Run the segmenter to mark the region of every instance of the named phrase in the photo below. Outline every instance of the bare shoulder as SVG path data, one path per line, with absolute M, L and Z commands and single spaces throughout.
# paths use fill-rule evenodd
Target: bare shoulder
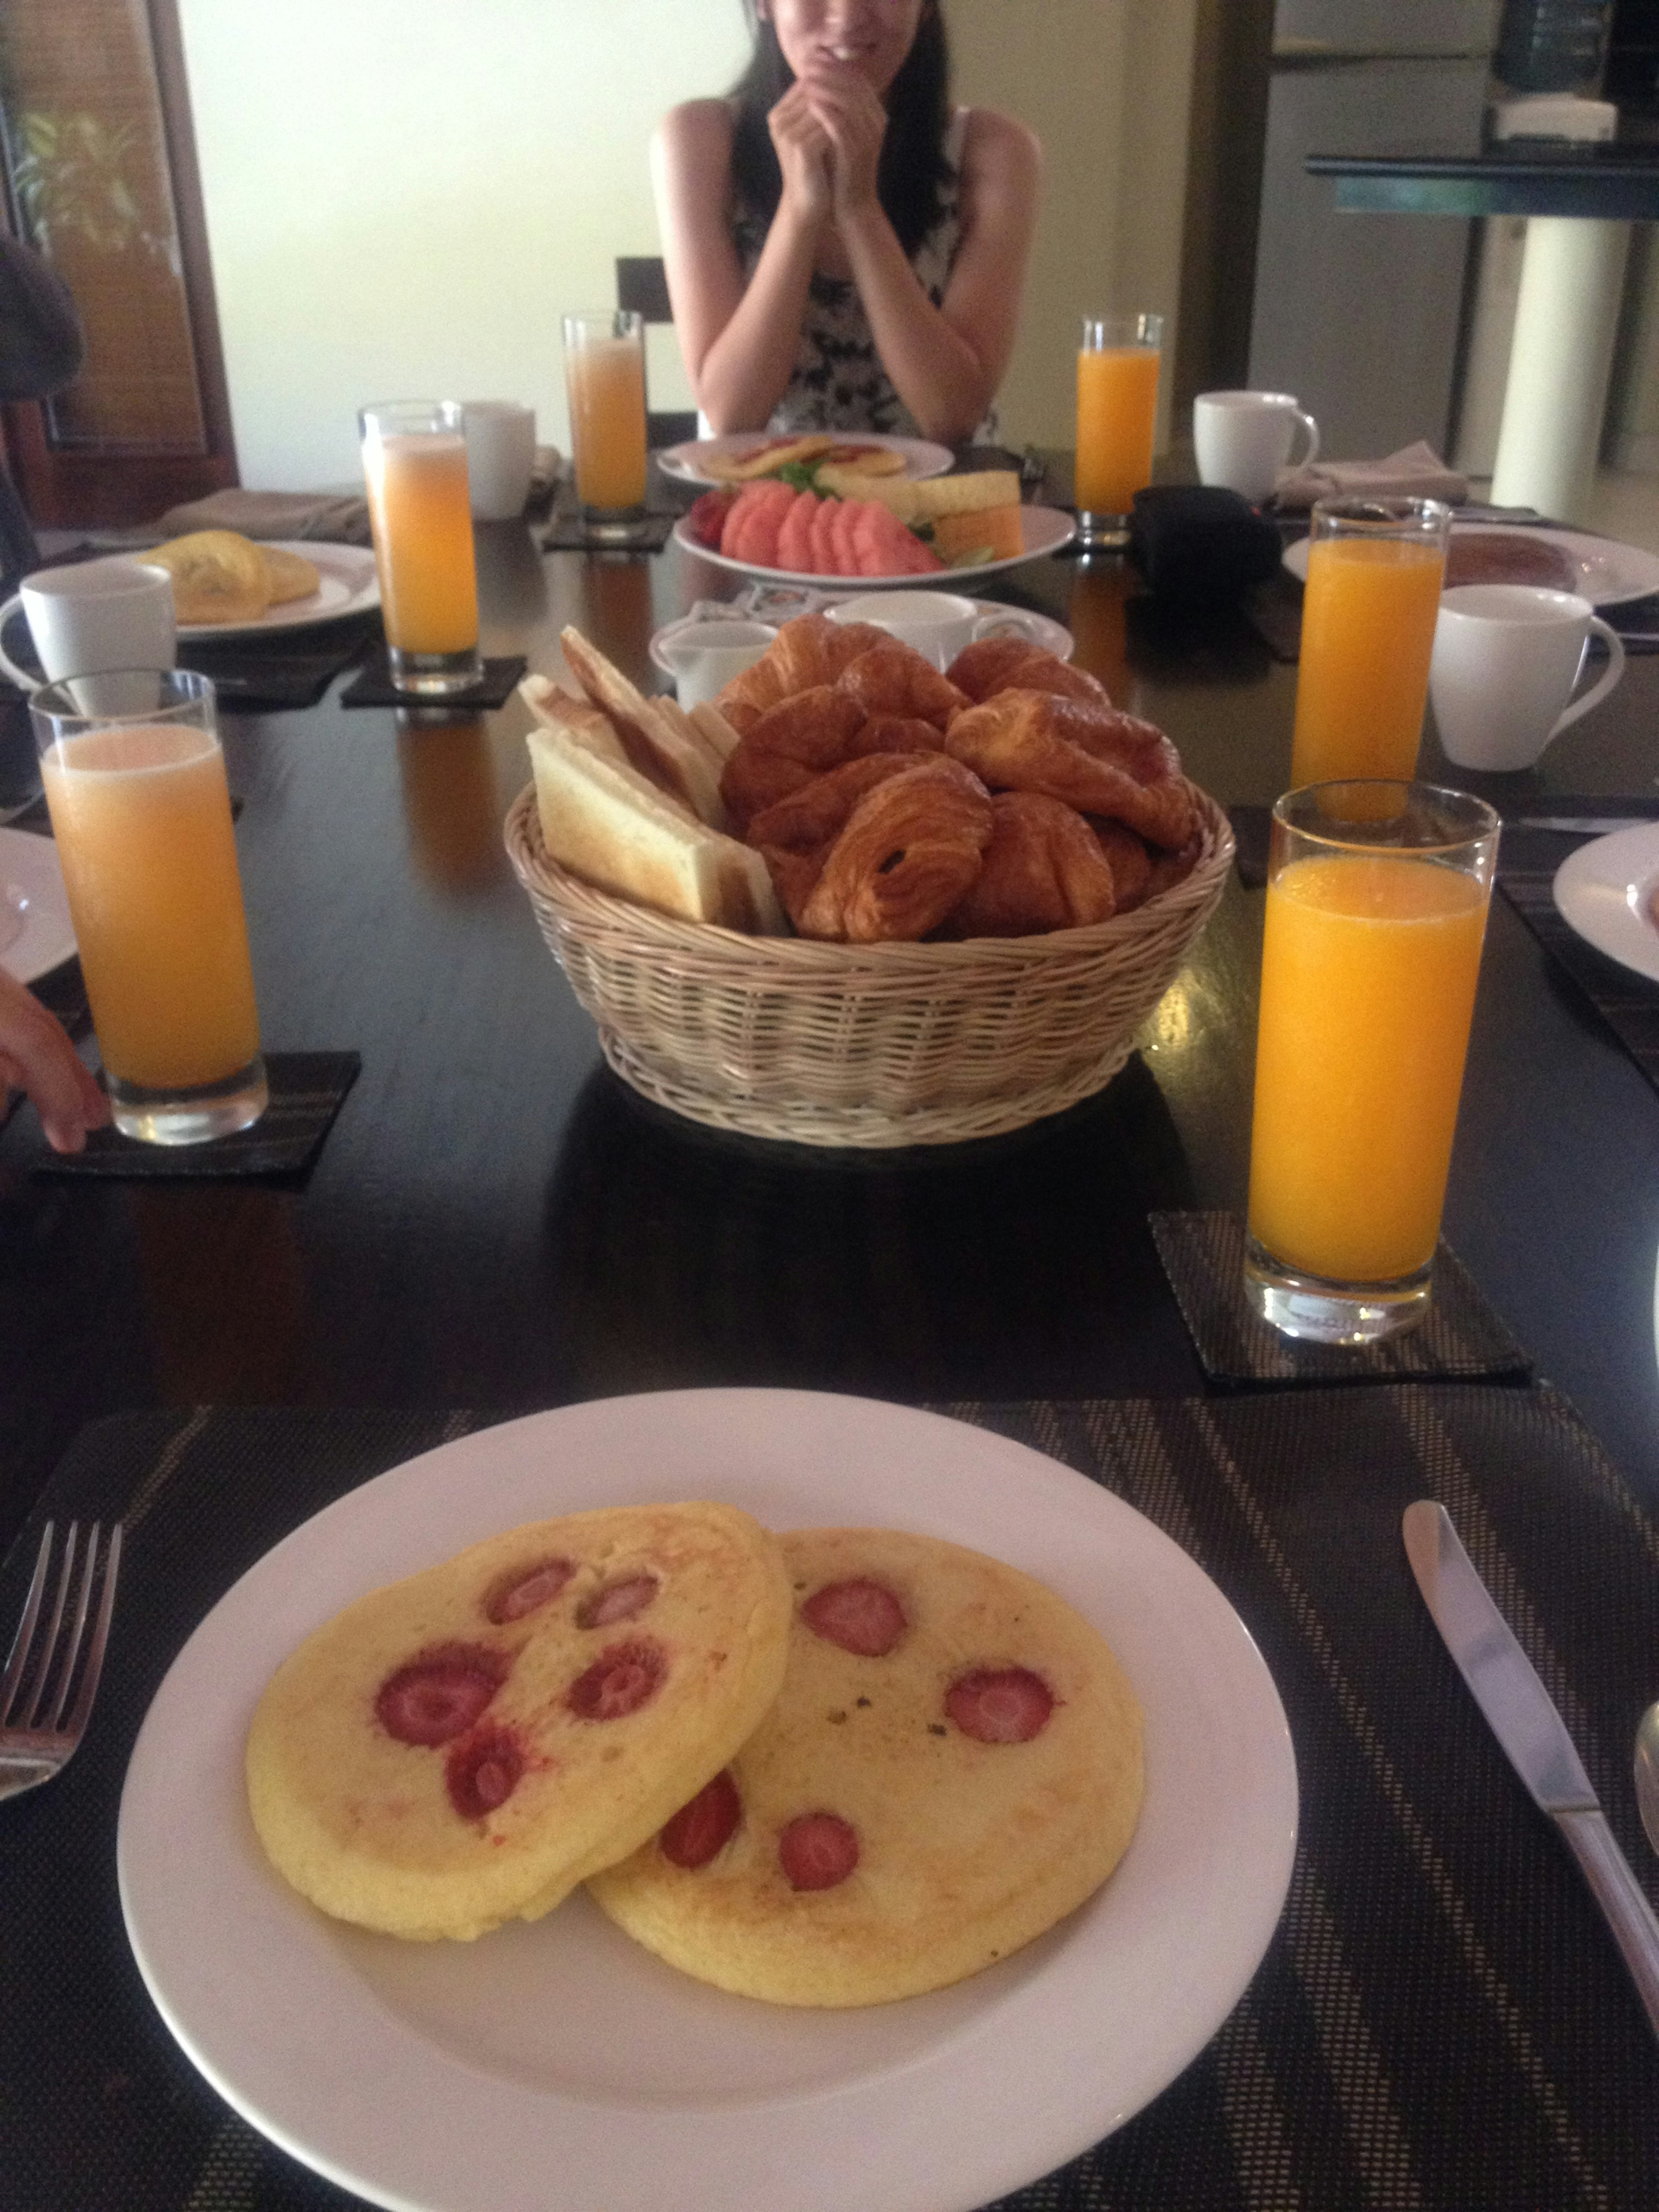
M 732 106 L 724 100 L 709 98 L 684 102 L 669 110 L 656 128 L 653 145 L 659 156 L 690 167 L 702 168 L 712 162 L 729 163 L 733 132 Z
M 972 107 L 968 110 L 962 149 L 962 167 L 964 182 L 971 188 L 982 182 L 1000 191 L 1022 190 L 1035 194 L 1040 180 L 1042 160 L 1042 143 L 1030 129 L 1015 118 L 991 108 Z

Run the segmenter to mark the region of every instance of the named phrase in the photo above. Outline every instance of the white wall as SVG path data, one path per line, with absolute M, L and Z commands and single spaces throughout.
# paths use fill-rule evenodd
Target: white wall
M 658 251 L 646 149 L 654 120 L 672 101 L 729 84 L 747 51 L 741 0 L 181 0 L 182 24 L 241 477 L 250 486 L 303 488 L 356 481 L 355 409 L 368 400 L 402 396 L 514 397 L 535 404 L 544 439 L 567 446 L 559 315 L 613 299 L 615 256 Z M 948 0 L 960 98 L 1010 107 L 1036 128 L 1048 149 L 1048 191 L 1019 348 L 1000 403 L 1010 442 L 1070 443 L 1076 319 L 1085 312 L 1176 306 L 1194 0 Z M 653 360 L 653 403 L 683 405 L 683 380 Z

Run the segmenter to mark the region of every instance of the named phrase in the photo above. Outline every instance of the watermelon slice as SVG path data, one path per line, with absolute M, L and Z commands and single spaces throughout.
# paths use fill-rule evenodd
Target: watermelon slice
M 783 570 L 798 574 L 812 572 L 812 545 L 814 521 L 822 501 L 811 489 L 801 489 L 783 518 L 777 541 L 775 565 Z
M 813 519 L 811 558 L 806 566 L 813 574 L 833 575 L 838 573 L 835 564 L 833 535 L 839 501 L 827 498 L 821 500 Z

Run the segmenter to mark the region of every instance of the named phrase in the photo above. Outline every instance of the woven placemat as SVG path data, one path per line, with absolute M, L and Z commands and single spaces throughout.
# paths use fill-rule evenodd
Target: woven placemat
M 1486 1300 L 1456 1255 L 1443 1241 L 1437 1246 L 1430 1315 L 1419 1327 L 1375 1347 L 1351 1348 L 1293 1341 L 1282 1337 L 1249 1309 L 1242 1289 L 1246 1234 L 1242 1218 L 1230 1212 L 1152 1212 L 1147 1218 L 1160 1259 L 1207 1379 L 1224 1385 L 1366 1382 L 1403 1378 L 1521 1381 L 1532 1375 L 1533 1361 Z
M 1215 2038 L 1165 2094 L 1093 2151 L 1002 2201 L 1003 2212 L 1507 2212 L 1574 2206 L 1621 2212 L 1659 2203 L 1659 2063 L 1642 2013 L 1571 1861 L 1490 1739 L 1422 1607 L 1402 1554 L 1399 1516 L 1415 1497 L 1442 1499 L 1562 1709 L 1638 1878 L 1659 1893 L 1637 1821 L 1627 1754 L 1638 1713 L 1659 1687 L 1659 1534 L 1567 1404 L 1551 1390 L 1395 1384 L 1366 1391 L 1272 1393 L 1217 1401 L 957 1405 L 944 1409 L 1047 1452 L 1117 1492 L 1167 1531 L 1217 1580 L 1258 1642 L 1285 1702 L 1302 1786 L 1300 1843 L 1285 1919 L 1249 1991 Z M 0 1574 L 0 1624 L 15 1618 L 44 1513 L 125 1516 L 130 1537 L 109 1660 L 88 1741 L 58 1782 L 4 1807 L 5 1881 L 0 1884 L 0 2089 L 6 2205 L 39 2212 L 336 2212 L 359 2201 L 313 2176 L 233 2115 L 174 2045 L 143 1990 L 125 1942 L 115 1885 L 114 1839 L 121 1783 L 137 1728 L 171 1659 L 228 1584 L 295 1525 L 356 1484 L 475 1425 L 442 1413 L 195 1409 L 102 1421 L 76 1441 Z
M 127 1138 L 112 1128 L 92 1132 L 80 1154 L 52 1152 L 39 1133 L 25 1164 L 33 1175 L 149 1180 L 237 1179 L 269 1175 L 297 1175 L 310 1168 L 362 1068 L 358 1053 L 268 1054 L 264 1056 L 270 1102 L 258 1123 L 228 1136 L 191 1146 L 151 1145 Z
M 1593 948 L 1568 925 L 1555 905 L 1553 887 L 1555 871 L 1575 842 L 1571 837 L 1546 832 L 1506 830 L 1500 841 L 1498 880 L 1499 889 L 1559 968 L 1582 992 L 1654 1088 L 1659 1091 L 1659 987 Z
M 230 714 L 293 710 L 315 704 L 337 674 L 357 661 L 381 637 L 379 615 L 319 630 L 315 628 L 255 634 L 238 640 L 188 640 L 179 647 L 179 663 L 211 678 L 222 711 Z
M 481 679 L 464 690 L 437 696 L 399 690 L 392 684 L 389 665 L 382 649 L 370 661 L 340 695 L 340 705 L 349 708 L 380 707 L 410 709 L 441 708 L 457 713 L 498 708 L 505 703 L 526 671 L 528 661 L 520 655 L 484 658 Z

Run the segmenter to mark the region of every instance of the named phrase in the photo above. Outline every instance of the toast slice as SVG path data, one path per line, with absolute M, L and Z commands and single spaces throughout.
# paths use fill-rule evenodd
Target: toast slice
M 700 821 L 720 831 L 727 829 L 727 817 L 719 790 L 720 763 L 694 732 L 687 735 L 663 709 L 663 702 L 648 699 L 574 627 L 566 627 L 560 635 L 567 661 L 588 699 L 611 719 L 633 765 L 684 799 Z

